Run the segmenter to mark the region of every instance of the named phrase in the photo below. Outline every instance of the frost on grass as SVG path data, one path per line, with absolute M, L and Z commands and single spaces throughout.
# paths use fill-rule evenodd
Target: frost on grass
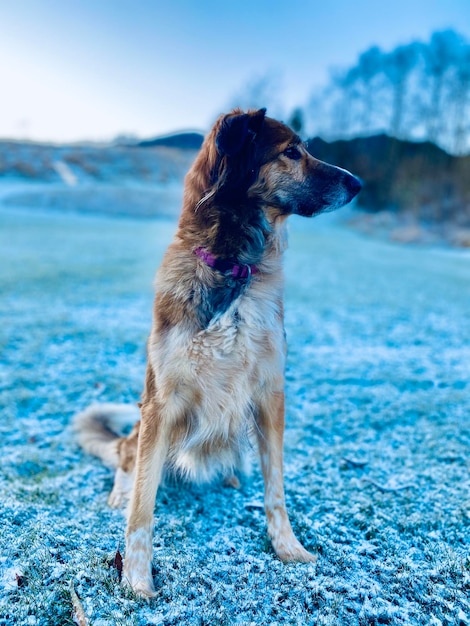
M 238 492 L 216 484 L 208 488 L 169 483 L 158 493 L 153 571 L 159 596 L 149 603 L 140 600 L 119 583 L 116 553 L 123 552 L 124 522 L 123 514 L 105 505 L 112 483 L 111 473 L 76 447 L 69 425 L 71 415 L 92 401 L 137 401 L 141 390 L 145 363 L 145 341 L 150 325 L 153 274 L 174 228 L 173 223 L 1 210 L 0 215 L 0 317 L 1 487 L 0 624 L 74 624 L 73 588 L 87 621 L 95 626 L 165 624 L 371 624 L 470 624 L 470 563 L 469 421 L 470 409 L 470 257 L 445 251 L 406 248 L 370 241 L 321 222 L 294 221 L 286 264 L 286 323 L 289 346 L 287 377 L 286 490 L 293 527 L 308 549 L 319 551 L 317 565 L 283 565 L 275 558 L 265 534 L 261 477 L 257 466 Z

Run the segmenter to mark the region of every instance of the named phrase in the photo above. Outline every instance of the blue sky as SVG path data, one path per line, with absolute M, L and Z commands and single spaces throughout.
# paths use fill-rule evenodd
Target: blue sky
M 151 136 L 183 128 L 207 128 L 217 114 L 231 106 L 245 85 L 256 78 L 269 74 L 278 80 L 277 97 L 284 116 L 296 105 L 304 105 L 313 91 L 326 82 L 330 68 L 352 64 L 359 53 L 373 45 L 388 49 L 415 39 L 427 40 L 433 31 L 452 27 L 470 38 L 470 0 L 254 0 L 225 2 L 210 0 L 0 0 L 0 136 L 61 141 L 88 139 L 106 140 L 123 133 Z

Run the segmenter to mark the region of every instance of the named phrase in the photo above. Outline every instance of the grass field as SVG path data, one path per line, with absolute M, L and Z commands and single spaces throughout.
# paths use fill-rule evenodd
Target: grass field
M 145 362 L 145 340 L 150 327 L 153 274 L 176 225 L 172 221 L 142 220 L 4 208 L 0 210 L 0 427 L 2 441 L 0 471 L 0 625 L 73 625 L 71 584 L 80 598 L 86 617 L 93 626 L 165 624 L 170 625 L 314 624 L 319 625 L 470 625 L 470 497 L 469 474 L 470 419 L 470 254 L 442 249 L 409 248 L 362 238 L 327 220 L 293 220 L 286 264 L 286 324 L 289 346 L 287 377 L 286 488 L 294 529 L 307 547 L 320 552 L 317 565 L 282 565 L 275 557 L 266 538 L 260 473 L 257 464 L 238 492 L 216 484 L 208 487 L 168 484 L 158 493 L 154 558 L 157 599 L 147 604 L 119 585 L 117 569 L 111 565 L 118 549 L 123 553 L 124 517 L 105 504 L 113 480 L 110 472 L 78 449 L 69 426 L 71 416 L 92 401 L 136 401 L 141 393 Z

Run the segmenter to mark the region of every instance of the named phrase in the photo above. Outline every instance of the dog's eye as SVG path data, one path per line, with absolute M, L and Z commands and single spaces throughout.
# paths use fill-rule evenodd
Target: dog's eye
M 283 155 L 293 160 L 298 160 L 302 158 L 302 155 L 299 149 L 295 146 L 289 146 L 283 153 Z

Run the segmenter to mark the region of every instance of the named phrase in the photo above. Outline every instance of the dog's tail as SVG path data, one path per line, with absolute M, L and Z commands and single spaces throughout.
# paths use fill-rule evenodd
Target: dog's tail
M 134 423 L 139 417 L 139 411 L 137 406 L 122 404 L 104 403 L 91 405 L 82 412 L 75 415 L 72 421 L 73 427 L 77 434 L 79 444 L 87 452 L 99 458 L 108 466 L 117 469 L 119 461 L 119 443 L 122 438 L 118 433 L 124 426 Z

